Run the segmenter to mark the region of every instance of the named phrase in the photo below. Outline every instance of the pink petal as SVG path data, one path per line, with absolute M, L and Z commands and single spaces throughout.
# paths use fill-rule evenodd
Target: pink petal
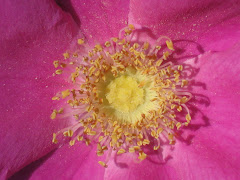
M 46 158 L 39 162 L 35 162 L 28 166 L 18 173 L 15 174 L 12 178 L 12 180 L 17 179 L 23 179 L 27 177 L 31 180 L 39 180 L 44 179 L 48 180 L 55 179 L 64 179 L 81 180 L 90 179 L 95 180 L 99 180 L 103 179 L 105 169 L 98 164 L 96 152 L 95 153 L 96 146 L 87 146 L 84 144 L 77 144 L 73 146 L 66 145 L 57 150 L 51 154 L 51 156 Z
M 130 0 L 130 6 L 129 23 L 138 24 L 153 30 L 153 35 L 157 37 L 163 35 L 169 36 L 171 39 L 175 40 L 175 46 L 185 46 L 186 55 L 195 54 L 200 54 L 209 50 L 218 51 L 226 49 L 232 46 L 232 45 L 240 40 L 240 13 L 239 11 L 240 5 L 239 1 L 221 1 L 209 0 L 197 1 L 191 0 L 177 1 L 161 1 L 151 0 L 147 2 L 139 0 Z
M 177 177 L 174 167 L 169 166 L 165 161 L 168 161 L 168 158 L 172 158 L 170 156 L 164 158 L 155 152 L 157 154 L 151 154 L 151 156 L 141 162 L 137 162 L 137 155 L 128 153 L 117 157 L 115 161 L 113 160 L 107 164 L 109 164 L 109 167 L 105 170 L 105 174 L 104 179 L 108 180 L 112 180 L 116 179 L 121 180 L 126 180 L 130 179 L 134 180 L 141 179 L 151 179 L 149 180 L 156 179 L 177 179 L 178 175 Z
M 54 148 L 51 142 L 52 132 L 65 124 L 65 122 L 55 122 L 50 120 L 49 116 L 51 112 L 57 106 L 52 103 L 51 98 L 54 94 L 60 90 L 59 87 L 60 81 L 56 83 L 56 78 L 51 77 L 54 70 L 52 61 L 60 57 L 70 43 L 72 38 L 77 35 L 77 27 L 70 16 L 66 14 L 58 7 L 54 1 L 23 1 L 19 2 L 15 1 L 4 1 L 0 7 L 0 28 L 0 38 L 1 36 L 0 49 L 1 61 L 0 68 L 1 86 L 0 84 L 1 100 L 0 105 L 1 109 L 0 114 L 0 124 L 1 128 L 0 135 L 0 179 L 3 179 L 11 175 L 22 167 L 42 156 Z
M 204 83 L 206 87 L 205 91 L 203 86 L 195 86 L 193 92 L 209 98 L 210 102 L 209 106 L 203 103 L 206 98 L 195 97 L 203 104 L 198 103 L 194 103 L 197 110 L 190 129 L 193 131 L 188 133 L 194 135 L 191 145 L 179 143 L 176 148 L 173 161 L 168 164 L 175 168 L 178 173 L 179 179 L 240 179 L 240 155 L 239 151 L 240 147 L 240 137 L 239 132 L 240 124 L 239 120 L 240 114 L 238 107 L 240 107 L 240 87 L 239 82 L 240 64 L 239 60 L 240 54 L 239 50 L 240 46 L 239 43 L 230 49 L 224 52 L 216 53 L 209 52 L 200 57 L 195 67 L 201 69 L 194 79 L 197 84 Z M 195 63 L 188 61 L 192 64 Z
M 92 41 L 96 43 L 105 41 L 112 37 L 118 36 L 119 30 L 127 25 L 126 24 L 128 16 L 129 10 L 129 0 L 114 0 L 116 1 L 108 0 L 97 1 L 91 0 L 86 0 L 82 1 L 76 0 L 72 0 L 71 3 L 72 6 L 79 18 L 81 23 L 81 30 L 86 37 L 91 43 L 91 37 L 93 37 Z

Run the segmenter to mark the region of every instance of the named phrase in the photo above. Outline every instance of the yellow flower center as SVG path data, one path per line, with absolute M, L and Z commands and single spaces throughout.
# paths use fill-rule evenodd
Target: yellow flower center
M 141 88 L 139 88 L 139 84 L 135 78 L 127 76 L 120 76 L 114 80 L 107 86 L 107 90 L 106 97 L 109 103 L 112 107 L 118 111 L 125 113 L 131 112 L 135 110 L 138 106 L 144 102 L 144 90 Z
M 86 145 L 98 138 L 97 147 L 97 155 L 102 156 L 106 150 L 110 154 L 106 157 L 110 157 L 112 151 L 117 151 L 118 155 L 128 152 L 133 153 L 138 153 L 139 160 L 143 160 L 148 156 L 143 152 L 143 147 L 152 143 L 154 151 L 160 149 L 160 140 L 168 138 L 170 144 L 175 144 L 175 131 L 179 129 L 182 125 L 188 126 L 191 120 L 190 112 L 186 104 L 192 97 L 191 93 L 187 92 L 185 87 L 188 83 L 187 79 L 182 79 L 181 75 L 184 70 L 183 65 L 174 65 L 172 62 L 164 63 L 174 50 L 172 41 L 166 37 L 161 37 L 151 46 L 147 41 L 139 44 L 131 41 L 134 25 L 130 25 L 119 32 L 119 38 L 113 38 L 109 41 L 105 42 L 104 47 L 99 44 L 89 51 L 83 53 L 75 52 L 71 55 L 69 52 L 63 53 L 65 61 L 54 61 L 54 67 L 58 68 L 54 75 L 64 74 L 64 68 L 71 72 L 70 76 L 72 85 L 77 87 L 73 89 L 67 89 L 57 94 L 51 100 L 59 100 L 63 99 L 72 108 L 65 114 L 65 107 L 58 110 L 54 109 L 51 115 L 51 119 L 72 116 L 76 119 L 76 123 L 56 133 L 53 133 L 53 143 L 57 143 L 57 137 L 60 133 L 67 137 L 71 138 L 69 145 L 74 145 L 76 141 L 85 141 Z M 166 47 L 160 56 L 161 47 L 160 44 L 161 39 L 165 39 Z M 85 42 L 83 39 L 79 39 L 78 44 L 83 48 Z M 108 158 L 105 162 L 99 161 L 100 165 L 107 167 Z M 185 113 L 185 118 L 184 118 L 181 113 Z M 122 32 L 124 32 L 124 37 L 122 37 Z

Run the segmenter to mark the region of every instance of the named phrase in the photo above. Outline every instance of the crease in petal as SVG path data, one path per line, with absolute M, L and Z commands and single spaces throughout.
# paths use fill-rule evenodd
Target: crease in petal
M 0 36 L 0 52 L 1 56 L 0 65 L 0 78 L 1 82 L 0 89 L 1 93 L 0 96 L 1 100 L 0 105 L 2 109 L 0 113 L 0 122 L 2 130 L 0 132 L 0 152 L 0 167 L 1 173 L 8 177 L 21 168 L 52 150 L 55 146 L 50 143 L 47 139 L 51 139 L 52 133 L 54 130 L 66 125 L 65 120 L 59 123 L 51 122 L 49 116 L 51 109 L 56 108 L 56 104 L 51 102 L 51 98 L 59 89 L 58 84 L 64 84 L 64 82 L 56 81 L 52 76 L 52 72 L 54 72 L 54 68 L 48 68 L 52 66 L 52 59 L 59 58 L 71 42 L 72 38 L 77 35 L 78 31 L 77 27 L 70 16 L 61 10 L 54 1 L 41 1 L 41 3 L 37 1 L 21 1 L 21 3 L 14 1 L 4 1 L 1 7 Z

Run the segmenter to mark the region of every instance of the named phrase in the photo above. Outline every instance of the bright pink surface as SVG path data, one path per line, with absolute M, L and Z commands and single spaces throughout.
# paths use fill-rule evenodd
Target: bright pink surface
M 54 71 L 52 63 L 53 60 L 62 56 L 62 52 L 67 48 L 71 40 L 77 33 L 77 27 L 70 16 L 62 11 L 53 1 L 4 1 L 0 7 L 1 18 L 0 19 L 0 77 L 1 81 L 0 88 L 0 105 L 1 109 L 0 114 L 0 125 L 1 129 L 0 134 L 0 163 L 1 179 L 12 174 L 24 166 L 49 152 L 54 147 L 51 143 L 52 132 L 60 127 L 55 127 L 56 123 L 50 120 L 49 116 L 53 108 L 53 104 L 51 98 L 61 87 L 60 81 L 56 82 L 52 75 Z M 64 122 L 58 122 L 56 126 L 62 126 Z
M 96 43 L 103 42 L 107 40 L 111 37 L 117 37 L 120 29 L 126 26 L 129 10 L 129 4 L 128 0 L 104 0 L 100 1 L 90 0 L 71 0 L 72 7 L 74 8 L 79 18 L 81 23 L 80 30 L 86 37 L 90 43 Z
M 232 45 L 240 40 L 240 10 L 240 2 L 236 0 L 221 1 L 217 0 L 203 0 L 199 1 L 191 0 L 184 0 L 180 2 L 176 0 L 171 1 L 163 0 L 160 1 L 156 0 L 149 0 L 148 2 L 140 0 L 131 0 L 130 4 L 129 23 L 138 24 L 152 30 L 154 36 L 166 35 L 175 41 L 175 46 L 185 47 L 186 55 L 198 54 L 202 53 L 202 50 L 206 51 L 210 50 L 215 51 L 223 50 L 232 46 Z M 200 49 L 197 45 L 201 45 Z
M 94 147 L 89 147 L 79 144 L 71 148 L 67 145 L 50 154 L 41 161 L 34 163 L 15 175 L 15 179 L 30 177 L 30 179 L 158 179 L 239 179 L 239 143 L 240 139 L 238 134 L 240 114 L 238 110 L 240 95 L 239 74 L 240 68 L 239 59 L 240 17 L 239 4 L 234 1 L 183 1 L 179 4 L 174 1 L 129 1 L 82 1 L 71 0 L 71 3 L 61 3 L 63 10 L 53 1 L 24 1 L 20 4 L 14 1 L 4 1 L 0 7 L 0 55 L 1 101 L 0 124 L 2 128 L 0 132 L 0 179 L 4 179 L 26 165 L 48 153 L 55 147 L 51 143 L 51 133 L 64 126 L 65 122 L 50 121 L 49 116 L 50 110 L 57 107 L 50 100 L 53 94 L 62 88 L 51 75 L 54 70 L 52 66 L 52 60 L 60 58 L 62 53 L 69 47 L 72 41 L 80 32 L 91 42 L 102 42 L 113 36 L 118 36 L 118 30 L 125 26 L 125 21 L 147 28 L 152 32 L 151 37 L 156 38 L 161 35 L 168 35 L 174 42 L 177 52 L 176 57 L 185 59 L 194 58 L 186 61 L 196 69 L 200 68 L 198 74 L 194 77 L 195 85 L 192 91 L 203 96 L 196 96 L 196 101 L 192 102 L 194 115 L 192 124 L 179 140 L 172 151 L 165 147 L 162 158 L 161 153 L 150 156 L 146 161 L 139 164 L 134 163 L 133 157 L 129 154 L 119 157 L 120 164 L 111 159 L 106 170 L 98 165 Z M 222 51 L 216 53 L 212 51 Z

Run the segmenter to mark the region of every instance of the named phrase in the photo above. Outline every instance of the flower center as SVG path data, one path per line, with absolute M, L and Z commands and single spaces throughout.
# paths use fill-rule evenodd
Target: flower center
M 115 79 L 107 86 L 107 90 L 106 97 L 110 105 L 118 111 L 125 113 L 131 112 L 135 110 L 138 106 L 144 102 L 144 90 L 141 88 L 139 88 L 139 83 L 132 77 L 126 76 L 122 76 Z
M 128 152 L 133 153 L 137 152 L 139 160 L 143 160 L 148 156 L 144 152 L 143 147 L 147 145 L 151 144 L 154 150 L 160 149 L 160 142 L 168 140 L 170 144 L 175 144 L 175 132 L 183 125 L 188 126 L 191 120 L 190 112 L 187 106 L 187 102 L 191 99 L 192 95 L 185 88 L 189 82 L 181 76 L 185 75 L 183 65 L 175 65 L 170 62 L 165 62 L 174 50 L 172 41 L 166 37 L 160 37 L 155 44 L 150 45 L 148 42 L 137 43 L 133 43 L 134 27 L 132 24 L 120 31 L 119 38 L 113 38 L 109 41 L 105 42 L 104 47 L 98 43 L 93 49 L 89 50 L 89 46 L 84 46 L 84 40 L 79 38 L 78 43 L 82 48 L 80 52 L 74 52 L 71 58 L 68 52 L 63 54 L 65 59 L 64 61 L 54 61 L 55 68 L 62 67 L 56 70 L 55 75 L 61 75 L 66 68 L 66 72 L 71 72 L 70 76 L 72 89 L 67 89 L 57 94 L 51 100 L 58 100 L 63 99 L 70 108 L 65 107 L 58 110 L 54 109 L 51 115 L 51 119 L 73 116 L 76 120 L 74 124 L 61 130 L 57 133 L 53 133 L 53 143 L 57 143 L 57 135 L 62 134 L 66 137 L 71 138 L 69 145 L 74 145 L 76 141 L 85 141 L 86 145 L 93 141 L 94 143 L 98 137 L 97 148 L 97 155 L 102 156 L 105 151 L 109 151 L 105 162 L 99 161 L 100 165 L 107 167 L 107 163 L 112 151 L 117 151 L 118 155 Z M 164 38 L 166 45 L 161 54 L 160 52 L 161 48 L 160 43 Z M 69 113 L 64 113 L 66 108 Z M 124 31 L 124 37 L 121 36 Z

